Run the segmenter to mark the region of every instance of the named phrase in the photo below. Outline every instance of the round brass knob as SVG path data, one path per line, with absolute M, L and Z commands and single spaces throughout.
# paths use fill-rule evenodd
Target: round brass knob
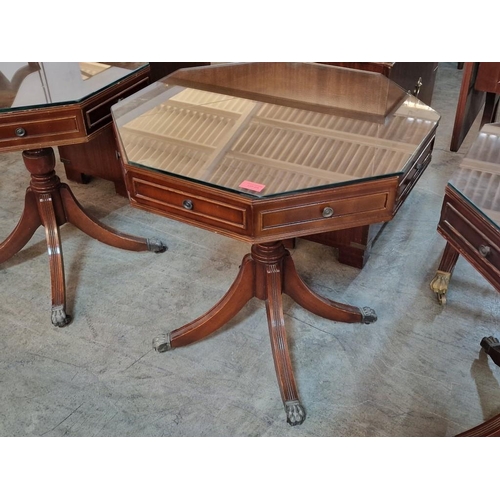
M 188 200 L 184 200 L 182 204 L 184 208 L 188 210 L 192 210 L 193 208 L 193 202 L 191 200 L 187 199 Z
M 26 135 L 26 130 L 24 128 L 20 127 L 15 129 L 15 135 L 19 137 L 22 137 Z
M 479 248 L 479 252 L 481 256 L 486 257 L 491 253 L 491 249 L 489 246 L 485 245 L 480 245 Z
M 333 216 L 334 212 L 333 208 L 329 207 L 325 207 L 323 210 L 322 214 L 324 218 L 328 218 Z

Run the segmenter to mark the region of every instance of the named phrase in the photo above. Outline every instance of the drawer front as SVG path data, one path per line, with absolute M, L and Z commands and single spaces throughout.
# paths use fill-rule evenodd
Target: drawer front
M 423 147 L 415 162 L 408 166 L 407 170 L 403 174 L 400 179 L 395 209 L 395 213 L 396 213 L 407 197 L 415 185 L 430 163 L 434 144 L 435 136 L 433 135 L 431 139 Z
M 111 122 L 111 106 L 123 99 L 133 94 L 148 85 L 149 81 L 149 69 L 146 74 L 142 74 L 112 87 L 106 91 L 99 93 L 98 97 L 90 100 L 89 103 L 84 106 L 83 110 L 86 126 L 89 133 L 94 131 Z
M 455 193 L 447 192 L 444 199 L 438 230 L 460 253 L 466 259 L 500 292 L 500 233 L 491 223 L 475 211 L 473 207 L 464 200 L 459 199 Z
M 394 177 L 360 184 L 328 189 L 317 192 L 291 196 L 280 203 L 273 201 L 258 202 L 254 205 L 256 236 L 262 238 L 270 239 L 293 237 L 314 234 L 391 220 L 393 212 L 398 179 Z
M 132 205 L 204 228 L 225 234 L 250 235 L 250 206 L 233 197 L 230 192 L 227 196 L 220 195 L 218 191 L 207 187 L 199 189 L 197 185 L 180 179 L 176 180 L 163 176 L 132 169 L 126 166 L 126 177 L 127 187 Z
M 49 110 L 32 112 L 10 113 L 3 116 L 0 125 L 0 149 L 5 150 L 16 150 L 47 146 L 72 142 L 85 137 L 86 133 L 81 114 L 78 109 L 68 107 L 68 109 L 53 111 Z

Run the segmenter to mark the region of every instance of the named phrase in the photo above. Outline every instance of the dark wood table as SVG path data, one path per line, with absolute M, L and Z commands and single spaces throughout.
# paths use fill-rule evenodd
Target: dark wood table
M 500 123 L 493 123 L 482 127 L 478 136 L 460 166 L 446 186 L 439 223 L 437 229 L 447 242 L 436 274 L 430 284 L 430 288 L 435 293 L 439 303 L 445 306 L 451 277 L 459 256 L 465 258 L 496 290 L 500 292 Z M 500 366 L 500 342 L 494 335 L 481 339 L 480 344 L 496 365 Z M 462 435 L 478 436 L 483 432 L 490 436 L 492 432 L 500 433 L 500 415 L 482 425 Z
M 0 245 L 0 263 L 5 262 L 25 246 L 39 227 L 44 225 L 48 250 L 52 298 L 51 321 L 55 326 L 64 327 L 72 318 L 67 314 L 63 257 L 59 227 L 68 221 L 90 236 L 108 245 L 127 250 L 163 252 L 166 248 L 165 244 L 157 240 L 137 237 L 118 232 L 103 224 L 86 212 L 73 195 L 68 185 L 61 182 L 55 171 L 55 158 L 53 147 L 76 145 L 90 141 L 105 126 L 111 122 L 110 109 L 111 105 L 133 93 L 148 81 L 149 67 L 143 63 L 0 63 L 0 151 L 22 151 L 24 163 L 32 178 L 26 192 L 24 210 L 18 223 L 12 232 Z
M 450 147 L 450 151 L 458 151 L 480 111 L 483 110 L 481 121 L 481 126 L 487 123 L 494 122 L 497 112 L 500 99 L 500 62 L 467 62 L 462 65 L 463 73 L 461 86 L 456 111 Z
M 112 112 L 126 172 L 126 182 L 132 206 L 140 208 L 247 242 L 252 250 L 243 258 L 239 273 L 229 290 L 210 311 L 186 325 L 156 337 L 152 344 L 160 352 L 187 345 L 205 338 L 233 318 L 252 297 L 265 301 L 275 369 L 288 423 L 295 426 L 305 420 L 305 411 L 300 401 L 288 348 L 282 301 L 282 292 L 314 314 L 339 322 L 372 323 L 377 319 L 373 309 L 338 303 L 314 293 L 299 276 L 283 240 L 329 231 L 387 221 L 393 217 L 401 172 L 418 158 L 435 131 L 439 120 L 438 114 L 382 75 L 310 63 L 253 63 L 249 64 L 229 64 L 180 70 L 114 106 Z

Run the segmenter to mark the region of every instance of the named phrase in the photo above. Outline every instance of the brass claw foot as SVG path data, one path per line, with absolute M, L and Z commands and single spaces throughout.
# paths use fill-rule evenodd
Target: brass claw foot
M 164 352 L 168 351 L 172 349 L 171 344 L 171 334 L 169 331 L 168 333 L 159 335 L 159 336 L 154 338 L 152 342 L 153 346 L 153 347 L 156 351 L 161 353 Z
M 302 424 L 306 416 L 305 411 L 303 407 L 297 399 L 293 401 L 285 401 L 285 410 L 287 417 L 287 422 L 292 426 L 298 425 Z
M 72 318 L 71 317 L 71 316 L 66 314 L 62 305 L 58 307 L 54 307 L 52 310 L 51 315 L 51 321 L 54 326 L 60 327 L 64 327 L 70 323 Z
M 451 276 L 451 272 L 438 271 L 430 284 L 430 288 L 436 295 L 439 304 L 444 305 L 446 304 L 446 294 Z
M 375 310 L 369 307 L 361 307 L 360 310 L 362 317 L 362 323 L 367 324 L 373 323 L 377 320 L 377 316 Z
M 168 248 L 167 245 L 160 240 L 156 238 L 148 238 L 147 241 L 147 246 L 148 250 L 153 252 L 156 253 L 161 253 L 165 252 Z

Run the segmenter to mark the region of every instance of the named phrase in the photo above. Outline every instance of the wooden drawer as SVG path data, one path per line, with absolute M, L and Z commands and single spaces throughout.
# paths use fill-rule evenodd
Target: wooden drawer
M 461 198 L 453 191 L 447 187 L 443 203 L 441 218 L 438 226 L 438 230 L 456 250 L 474 266 L 496 289 L 500 289 L 500 232 L 486 219 L 481 215 L 465 200 Z
M 264 237 L 269 240 L 307 235 L 390 220 L 393 212 L 397 182 L 397 176 L 374 181 L 321 190 L 316 192 L 286 196 L 280 203 L 275 200 L 267 200 L 260 202 L 255 202 L 254 207 L 255 235 L 260 238 Z
M 163 215 L 224 234 L 249 235 L 251 231 L 250 205 L 239 199 L 230 192 L 220 195 L 220 191 L 209 187 L 199 187 L 193 183 L 146 171 L 126 166 L 126 182 L 131 204 Z
M 26 149 L 73 142 L 77 142 L 86 135 L 84 126 L 80 111 L 68 105 L 68 108 L 55 110 L 47 109 L 46 113 L 39 110 L 34 113 L 30 111 L 7 113 L 3 116 L 0 125 L 0 148 L 5 151 Z
M 435 137 L 435 134 L 422 148 L 419 154 L 417 154 L 417 159 L 400 178 L 395 208 L 394 212 L 395 214 L 408 196 L 418 180 L 425 171 L 431 160 Z
M 111 122 L 111 112 L 110 108 L 119 101 L 135 93 L 149 84 L 149 69 L 142 71 L 137 75 L 122 82 L 99 94 L 96 98 L 90 99 L 88 104 L 84 106 L 83 111 L 86 126 L 89 133 L 94 131 Z
M 125 164 L 126 182 L 131 205 L 178 220 L 252 243 L 276 241 L 282 239 L 390 220 L 392 216 L 397 186 L 397 177 L 391 177 L 364 183 L 320 190 L 302 194 L 289 194 L 274 198 L 261 200 L 229 192 L 155 172 Z M 324 209 L 333 209 L 333 214 L 325 218 Z

